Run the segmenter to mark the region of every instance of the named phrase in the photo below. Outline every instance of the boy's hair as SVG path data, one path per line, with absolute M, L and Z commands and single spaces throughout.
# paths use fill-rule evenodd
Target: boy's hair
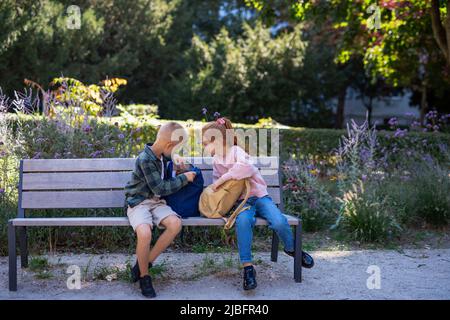
M 205 134 L 208 130 L 213 129 L 217 130 L 221 133 L 223 141 L 224 145 L 225 144 L 227 140 L 226 139 L 227 132 L 234 135 L 233 125 L 229 119 L 225 117 L 221 117 L 214 121 L 212 121 L 203 126 L 202 131 L 202 140 L 205 135 Z M 237 138 L 235 135 L 233 138 L 233 144 L 237 146 Z
M 185 130 L 182 125 L 176 122 L 171 121 L 171 122 L 164 123 L 164 124 L 160 126 L 157 134 L 157 138 L 161 138 L 166 139 L 172 142 L 176 142 L 176 143 L 180 142 L 180 137 L 182 136 L 177 136 L 179 140 L 174 140 L 173 137 L 173 133 L 178 130 L 181 134 L 182 133 L 184 137 L 186 134 Z

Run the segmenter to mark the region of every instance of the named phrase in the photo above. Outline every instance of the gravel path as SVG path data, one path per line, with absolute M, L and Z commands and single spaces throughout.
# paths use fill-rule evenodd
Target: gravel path
M 450 299 L 450 249 L 434 249 L 432 250 L 406 250 L 401 252 L 385 250 L 343 251 L 318 251 L 312 253 L 317 265 L 312 269 L 303 271 L 303 283 L 294 283 L 293 278 L 292 258 L 280 253 L 278 264 L 270 262 L 270 253 L 256 253 L 258 288 L 251 292 L 243 292 L 241 285 L 241 271 L 238 267 L 236 254 L 166 253 L 158 259 L 154 283 L 159 299 L 324 299 Z M 130 284 L 123 279 L 125 265 L 132 257 L 122 254 L 98 255 L 64 255 L 47 256 L 50 266 L 48 273 L 19 269 L 18 292 L 9 292 L 7 288 L 7 257 L 0 257 L 0 299 L 142 299 L 137 284 Z M 69 290 L 66 283 L 70 274 L 65 274 L 69 265 L 79 265 L 82 274 L 81 289 Z M 376 275 L 367 274 L 368 266 L 373 271 L 380 270 L 380 283 L 376 282 Z M 111 281 L 94 279 L 103 278 L 108 275 Z M 369 276 L 374 281 L 369 281 L 370 290 L 367 285 Z

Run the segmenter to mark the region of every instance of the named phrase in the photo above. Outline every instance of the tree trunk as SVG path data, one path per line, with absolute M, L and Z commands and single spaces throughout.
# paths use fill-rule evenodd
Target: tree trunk
M 427 98 L 427 89 L 426 82 L 424 82 L 421 90 L 421 94 L 420 113 L 420 122 L 422 126 L 425 124 L 425 115 L 427 111 L 428 107 Z
M 336 116 L 335 121 L 335 129 L 339 129 L 343 128 L 344 114 L 345 110 L 345 102 L 346 98 L 347 86 L 346 86 L 341 89 L 341 90 L 338 95 L 338 99 Z
M 439 0 L 431 0 L 431 17 L 433 34 L 438 46 L 440 49 L 445 59 L 448 67 L 450 65 L 450 0 L 447 1 L 447 17 L 443 22 L 441 19 L 439 4 Z
M 372 103 L 372 98 L 370 98 L 370 101 L 368 105 L 367 106 L 367 113 L 366 117 L 368 125 L 370 128 L 372 125 L 372 112 L 373 108 Z

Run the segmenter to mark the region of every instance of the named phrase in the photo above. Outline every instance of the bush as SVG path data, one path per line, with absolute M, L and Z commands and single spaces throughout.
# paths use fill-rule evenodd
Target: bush
M 334 164 L 334 153 L 339 144 L 341 137 L 347 134 L 345 130 L 302 128 L 290 128 L 288 129 L 280 129 L 282 159 L 287 160 L 292 154 L 297 158 L 309 158 L 313 159 L 317 162 L 321 160 L 327 161 L 330 164 Z M 442 149 L 450 147 L 450 134 L 435 132 L 410 132 L 403 136 L 399 136 L 391 131 L 377 131 L 377 137 L 381 148 L 385 148 L 385 153 L 391 151 L 389 160 L 398 162 L 402 162 L 408 154 L 414 150 L 419 153 L 424 154 L 428 154 L 440 161 L 445 160 Z
M 345 230 L 348 231 L 353 239 L 366 242 L 378 242 L 394 236 L 402 229 L 397 222 L 393 213 L 387 197 L 379 197 L 376 191 L 376 187 L 372 186 L 368 188 L 359 180 L 359 184 L 354 184 L 351 190 L 347 191 L 340 200 L 342 204 L 341 209 L 340 223 Z
M 399 170 L 391 176 L 389 180 L 385 185 L 381 193 L 388 197 L 392 206 L 401 222 L 410 225 L 417 225 L 423 221 L 434 226 L 440 226 L 448 224 L 450 217 L 450 178 L 447 170 L 443 169 L 440 165 L 430 159 L 427 161 L 409 163 L 406 168 Z
M 304 161 L 290 161 L 283 166 L 283 172 L 285 176 L 284 190 L 286 195 L 284 200 L 286 206 L 286 210 L 289 214 L 301 216 L 304 230 L 307 231 L 315 231 L 322 230 L 328 227 L 336 217 L 338 207 L 335 199 L 325 188 L 323 183 L 319 179 L 317 173 L 317 169 L 312 165 Z

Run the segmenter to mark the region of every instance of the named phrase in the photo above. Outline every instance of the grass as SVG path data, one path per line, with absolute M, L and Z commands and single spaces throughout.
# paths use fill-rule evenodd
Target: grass
M 110 281 L 117 280 L 127 282 L 131 282 L 131 274 L 130 274 L 132 266 L 129 260 L 125 265 L 104 266 L 96 266 L 93 272 L 92 278 L 95 280 L 103 280 Z M 167 266 L 165 260 L 162 263 L 155 265 L 151 268 L 149 268 L 149 274 L 154 278 L 164 278 L 165 274 L 167 271 Z
M 43 257 L 34 257 L 34 256 L 30 258 L 29 263 L 29 269 L 34 272 L 40 272 L 45 270 L 49 268 L 50 266 L 48 261 L 47 258 Z
M 49 279 L 53 277 L 53 275 L 51 271 L 51 267 L 49 263 L 47 258 L 38 256 L 31 256 L 29 262 L 29 267 L 30 271 L 34 272 L 37 279 Z

